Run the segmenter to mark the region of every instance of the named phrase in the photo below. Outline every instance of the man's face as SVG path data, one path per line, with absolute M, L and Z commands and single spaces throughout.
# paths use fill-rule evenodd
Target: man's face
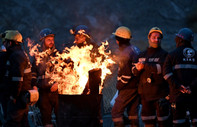
M 160 47 L 161 41 L 162 37 L 161 39 L 161 34 L 157 32 L 153 32 L 153 34 L 152 32 L 149 38 L 149 47 L 157 48 Z
M 48 36 L 47 38 L 46 36 L 44 43 L 47 49 L 48 48 L 52 48 L 54 45 L 54 36 Z
M 76 34 L 75 36 L 75 40 L 74 43 L 79 44 L 84 43 L 86 41 L 86 37 L 84 35 L 80 34 Z

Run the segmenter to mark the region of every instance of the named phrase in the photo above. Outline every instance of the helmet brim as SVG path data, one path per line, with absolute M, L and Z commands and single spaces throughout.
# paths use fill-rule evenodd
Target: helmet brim
M 51 36 L 55 37 L 55 34 L 48 34 L 50 35 L 46 35 L 46 36 L 41 38 L 40 41 L 41 41 L 45 38 Z

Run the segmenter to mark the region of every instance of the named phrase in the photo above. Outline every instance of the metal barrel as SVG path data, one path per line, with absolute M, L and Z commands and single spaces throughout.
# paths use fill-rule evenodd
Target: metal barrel
M 59 103 L 58 112 L 57 123 L 58 127 L 99 127 L 99 122 L 101 113 L 100 111 L 102 94 L 98 94 L 96 95 L 58 95 Z

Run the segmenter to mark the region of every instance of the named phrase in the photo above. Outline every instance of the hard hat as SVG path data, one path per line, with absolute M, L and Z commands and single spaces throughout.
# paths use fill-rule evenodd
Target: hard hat
M 148 36 L 148 40 L 149 38 L 151 33 L 156 32 L 160 33 L 161 34 L 161 38 L 163 38 L 163 34 L 160 28 L 156 27 L 152 27 L 149 32 Z
M 190 42 L 194 40 L 194 34 L 191 29 L 187 28 L 184 28 L 180 29 L 178 33 L 175 35 L 181 38 L 186 41 L 189 41 Z
M 6 31 L 5 32 L 5 38 L 4 39 L 15 41 L 22 43 L 23 41 L 23 40 L 22 36 L 20 32 L 16 30 L 8 30 Z
M 55 36 L 55 35 L 52 31 L 51 29 L 47 28 L 43 29 L 40 31 L 40 41 L 44 39 L 45 37 L 50 36 Z
M 18 30 L 6 30 L 6 31 L 0 34 L 1 39 L 2 37 L 2 42 L 6 41 L 5 40 L 6 33 L 17 31 Z
M 88 35 L 90 35 L 90 31 L 88 27 L 85 25 L 80 25 L 76 27 L 74 31 L 74 35 L 78 34 L 82 34 L 90 36 Z
M 126 39 L 131 39 L 132 38 L 130 29 L 124 26 L 120 26 L 122 27 L 118 27 L 115 32 L 116 33 L 112 33 L 113 35 Z

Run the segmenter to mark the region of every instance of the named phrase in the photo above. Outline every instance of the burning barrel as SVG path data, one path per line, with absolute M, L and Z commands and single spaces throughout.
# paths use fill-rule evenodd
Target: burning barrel
M 101 116 L 101 104 L 102 94 L 99 94 L 99 86 L 101 82 L 101 69 L 94 69 L 89 71 L 89 81 L 86 87 L 86 88 L 90 90 L 89 94 L 75 95 L 68 95 L 60 94 L 58 95 L 59 103 L 58 114 L 57 121 L 58 127 L 99 127 L 99 123 Z

